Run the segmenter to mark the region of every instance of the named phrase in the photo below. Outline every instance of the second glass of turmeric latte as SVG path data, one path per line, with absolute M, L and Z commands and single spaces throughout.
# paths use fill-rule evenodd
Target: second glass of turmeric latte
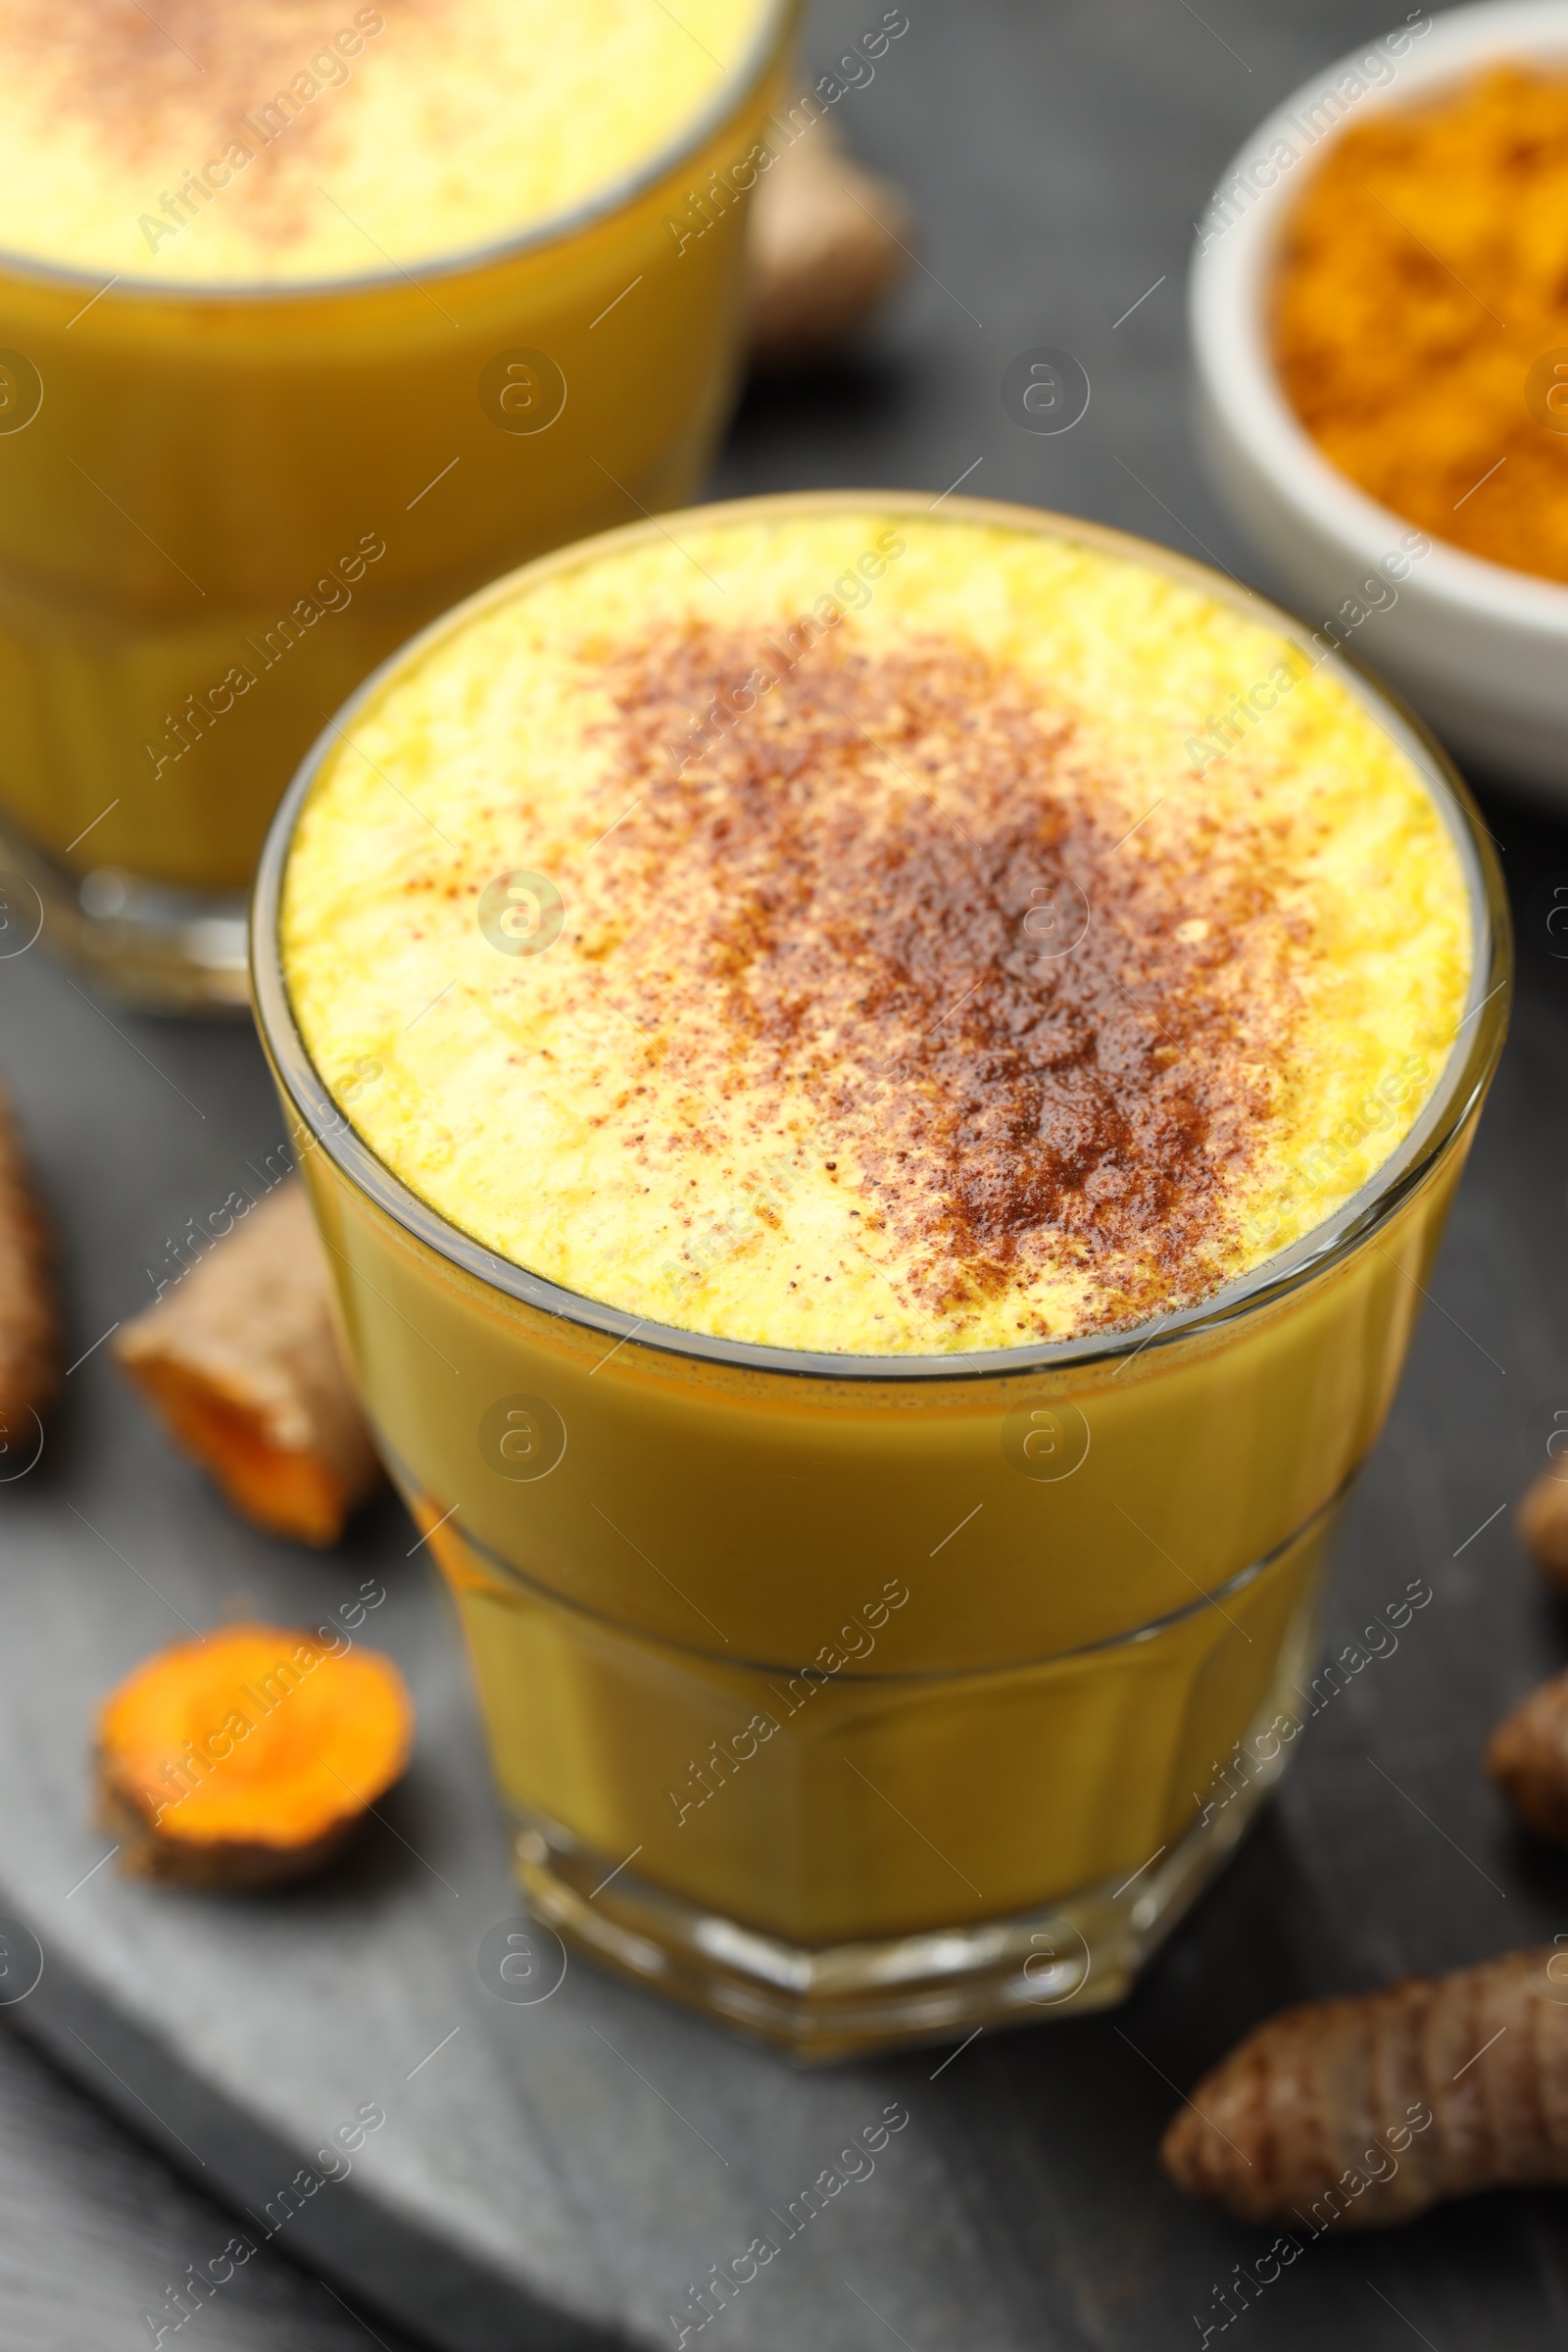
M 151 13 L 129 0 L 18 0 L 0 23 L 0 165 L 17 195 L 0 258 L 0 668 L 9 718 L 0 750 L 0 858 L 48 902 L 52 934 L 126 994 L 154 1003 L 244 1002 L 243 899 L 272 808 L 324 716 L 409 632 L 490 576 L 563 539 L 674 503 L 696 485 L 730 398 L 743 302 L 742 201 L 706 209 L 702 233 L 671 233 L 717 171 L 736 186 L 775 99 L 791 0 L 685 0 L 678 15 L 634 0 L 391 0 L 362 9 L 328 0 L 174 0 Z

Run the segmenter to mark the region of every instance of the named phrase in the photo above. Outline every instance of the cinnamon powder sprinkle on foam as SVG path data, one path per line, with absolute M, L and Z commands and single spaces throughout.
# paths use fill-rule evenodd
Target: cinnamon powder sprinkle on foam
M 0 172 L 14 197 L 5 245 L 31 258 L 122 279 L 193 285 L 300 283 L 382 275 L 501 241 L 573 211 L 647 164 L 700 118 L 758 32 L 762 0 L 682 0 L 678 15 L 643 0 L 14 0 L 0 14 Z
M 813 1351 L 881 1355 L 993 1348 L 1123 1329 L 1208 1296 L 1322 1222 L 1396 1148 L 1440 1076 L 1463 1009 L 1471 957 L 1465 878 L 1446 824 L 1411 759 L 1325 666 L 1198 776 L 1187 744 L 1283 658 L 1279 634 L 1158 566 L 1058 535 L 950 515 L 716 511 L 533 571 L 392 674 L 330 752 L 297 823 L 280 933 L 290 993 L 317 1070 L 373 1152 L 442 1215 L 507 1259 L 650 1322 Z M 512 938 L 480 919 L 485 890 L 513 884 L 552 924 Z
M 1294 997 L 1268 866 L 1227 860 L 1214 831 L 1212 876 L 1132 839 L 1118 847 L 1120 798 L 1099 784 L 1071 715 L 973 648 L 936 638 L 872 658 L 829 640 L 766 695 L 730 737 L 676 777 L 665 748 L 724 681 L 749 674 L 754 638 L 692 624 L 607 659 L 617 772 L 641 800 L 589 887 L 586 941 L 599 920 L 615 933 L 605 962 L 629 975 L 622 1003 L 643 1029 L 677 1036 L 687 1082 L 745 1103 L 754 1134 L 784 1125 L 792 1105 L 808 1103 L 819 1150 L 855 1166 L 865 1230 L 891 1236 L 915 1295 L 939 1315 L 1000 1293 L 1065 1247 L 1093 1277 L 1078 1322 L 1084 1330 L 1212 1287 L 1216 1245 L 1232 1232 L 1220 1178 L 1248 1162 L 1288 1037 Z

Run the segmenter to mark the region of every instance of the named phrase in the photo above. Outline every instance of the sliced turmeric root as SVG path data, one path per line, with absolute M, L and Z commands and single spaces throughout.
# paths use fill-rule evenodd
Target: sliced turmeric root
M 299 1630 L 245 1623 L 169 1646 L 144 1662 L 102 1702 L 97 1725 L 97 1820 L 120 1843 L 121 1868 L 132 1875 L 215 1888 L 259 1888 L 308 1876 L 329 1863 L 362 1825 L 368 1809 L 403 1773 L 413 1744 L 414 1707 L 399 1669 L 384 1655 L 357 1646 L 341 1652 Z
M 335 1542 L 351 1509 L 378 1485 L 383 1472 L 330 1316 L 328 1270 L 299 1180 L 291 1180 L 266 1198 L 167 1296 L 123 1328 L 115 1342 L 115 1355 L 184 1450 L 208 1468 L 236 1509 L 266 1529 L 318 1544 Z
M 36 1441 L 36 1424 L 53 1400 L 60 1383 L 60 1336 L 53 1278 L 53 1250 L 50 1234 L 33 1190 L 23 1151 L 4 1096 L 0 1094 L 0 1479 L 23 1469 Z

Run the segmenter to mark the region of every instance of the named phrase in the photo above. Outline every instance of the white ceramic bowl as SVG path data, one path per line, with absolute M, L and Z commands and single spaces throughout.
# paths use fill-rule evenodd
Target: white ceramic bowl
M 1395 603 L 1384 603 L 1348 636 L 1349 653 L 1394 681 L 1462 757 L 1568 807 L 1568 587 L 1476 558 L 1441 542 L 1401 571 L 1400 547 L 1412 524 L 1362 492 L 1322 455 L 1290 410 L 1273 370 L 1265 335 L 1265 302 L 1280 228 L 1310 170 L 1342 126 L 1467 74 L 1483 63 L 1522 57 L 1568 68 L 1568 0 L 1486 0 L 1430 18 L 1421 15 L 1315 75 L 1250 136 L 1226 174 L 1201 227 L 1189 297 L 1205 457 L 1224 504 L 1288 585 L 1291 598 L 1312 623 L 1327 621 L 1367 577 L 1394 575 Z

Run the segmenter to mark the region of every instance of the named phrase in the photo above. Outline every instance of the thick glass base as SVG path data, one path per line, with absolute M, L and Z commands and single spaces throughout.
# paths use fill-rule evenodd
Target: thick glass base
M 69 873 L 9 826 L 0 829 L 0 892 L 12 953 L 41 932 L 46 944 L 104 993 L 130 1006 L 152 1011 L 231 1014 L 249 1011 L 247 894 L 204 892 L 153 882 L 114 866 L 94 867 L 78 877 Z
M 1287 1763 L 1292 1749 L 1277 1738 L 1266 1760 L 1256 1753 L 1281 1714 L 1294 1723 L 1299 1715 L 1298 1684 L 1311 1646 L 1305 1626 L 1288 1647 L 1277 1685 L 1238 1750 L 1248 1759 L 1191 1831 L 1121 1884 L 1102 1883 L 1012 1916 L 881 1939 L 801 1947 L 691 1905 L 636 1878 L 631 1868 L 596 1855 L 558 1826 L 520 1816 L 514 1848 L 518 1879 L 532 1912 L 581 1951 L 646 1986 L 698 2009 L 807 2063 L 830 2062 L 912 2042 L 949 2039 L 983 2027 L 1020 2025 L 1114 2005 L 1231 1854 Z

